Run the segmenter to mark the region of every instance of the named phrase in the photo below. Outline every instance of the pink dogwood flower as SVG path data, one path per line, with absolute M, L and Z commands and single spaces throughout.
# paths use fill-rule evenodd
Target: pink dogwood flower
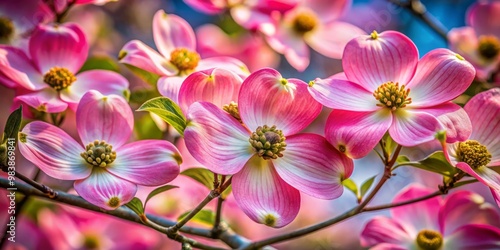
M 254 31 L 264 29 L 272 28 L 272 15 L 274 14 L 283 13 L 293 8 L 298 4 L 299 0 L 230 0 L 226 1 L 214 0 L 183 0 L 189 5 L 195 9 L 208 14 L 216 14 L 221 13 L 227 9 L 236 23 L 248 30 Z
M 10 44 L 23 47 L 24 49 L 25 42 L 31 33 L 38 24 L 52 21 L 54 16 L 46 4 L 41 0 L 25 0 L 22 5 L 16 0 L 4 0 L 0 2 L 0 44 Z
M 478 77 L 488 80 L 492 73 L 499 70 L 500 62 L 500 2 L 496 1 L 481 1 L 474 4 L 469 8 L 466 20 L 468 26 L 452 29 L 448 34 L 450 48 L 462 55 L 476 67 Z
M 489 167 L 500 166 L 500 88 L 494 88 L 474 96 L 464 107 L 472 122 L 472 133 L 467 139 L 447 145 L 444 149 L 447 157 L 451 164 L 477 179 L 490 188 L 499 206 L 500 206 L 500 174 Z
M 352 160 L 339 153 L 321 136 L 314 134 L 302 134 L 298 133 L 312 122 L 319 114 L 321 107 L 307 92 L 307 84 L 297 79 L 285 79 L 275 70 L 266 68 L 255 72 L 245 79 L 240 89 L 237 106 L 224 111 L 210 102 L 197 102 L 188 107 L 188 125 L 184 131 L 186 146 L 195 159 L 215 173 L 232 176 L 232 188 L 234 196 L 239 206 L 252 220 L 273 227 L 282 227 L 290 223 L 296 216 L 300 207 L 300 195 L 298 190 L 315 197 L 325 199 L 339 198 L 343 191 L 342 181 L 351 175 L 353 168 Z
M 449 102 L 466 90 L 474 78 L 475 72 L 474 67 L 460 56 L 446 49 L 435 49 L 419 60 L 417 48 L 409 38 L 399 32 L 387 31 L 380 34 L 374 32 L 369 36 L 360 36 L 350 41 L 345 48 L 342 62 L 345 73 L 324 80 L 318 79 L 311 81 L 309 90 L 315 99 L 324 105 L 334 109 L 327 120 L 325 135 L 329 142 L 341 151 L 354 158 L 364 157 L 372 150 L 387 131 L 398 144 L 405 146 L 413 146 L 433 140 L 436 132 L 443 129 L 447 130 L 449 143 L 465 138 L 470 134 L 470 122 L 464 111 L 457 105 Z
M 500 216 L 490 204 L 484 203 L 484 199 L 477 194 L 467 191 L 459 191 L 447 197 L 444 201 L 439 197 L 432 198 L 409 205 L 391 208 L 392 219 L 382 216 L 375 217 L 367 223 L 361 234 L 361 244 L 365 247 L 373 247 L 370 249 L 387 250 L 423 249 L 436 250 L 498 249 L 500 245 Z M 400 192 L 392 202 L 397 203 L 417 198 L 434 193 L 431 189 L 413 185 Z
M 281 57 L 271 48 L 266 43 L 262 36 L 257 33 L 245 32 L 234 34 L 226 34 L 222 29 L 215 25 L 211 24 L 207 24 L 197 28 L 196 34 L 199 44 L 199 50 L 201 57 L 229 56 L 240 60 L 247 65 L 251 72 L 266 67 L 274 68 L 278 66 Z
M 59 128 L 47 123 L 37 121 L 27 124 L 20 133 L 20 140 L 19 147 L 23 156 L 40 168 L 43 172 L 52 177 L 63 180 L 75 180 L 74 187 L 78 194 L 91 203 L 105 209 L 114 209 L 130 201 L 134 196 L 137 190 L 137 185 L 156 186 L 164 184 L 174 179 L 179 173 L 180 155 L 177 149 L 169 142 L 161 140 L 146 140 L 125 144 L 132 133 L 134 121 L 132 112 L 128 104 L 122 97 L 115 95 L 105 96 L 95 90 L 87 92 L 81 100 L 76 113 L 77 129 L 83 146 Z
M 279 53 L 284 54 L 287 60 L 293 67 L 299 71 L 303 71 L 309 64 L 310 58 L 308 45 L 321 54 L 333 58 L 340 59 L 345 46 L 350 40 L 360 35 L 365 35 L 364 31 L 353 25 L 345 22 L 337 21 L 351 4 L 351 0 L 338 0 L 334 1 L 326 0 L 302 0 L 296 7 L 286 12 L 273 22 L 274 28 L 271 32 L 263 31 L 270 46 Z
M 185 78 L 190 74 L 196 71 L 204 70 L 218 67 L 232 71 L 244 77 L 248 74 L 248 70 L 242 62 L 236 59 L 229 57 L 225 57 L 201 58 L 199 54 L 196 50 L 196 40 L 194 31 L 188 23 L 180 17 L 172 14 L 167 14 L 162 10 L 158 10 L 153 19 L 153 32 L 154 40 L 160 54 L 142 42 L 137 40 L 131 41 L 124 45 L 120 53 L 119 58 L 121 63 L 125 63 L 157 75 L 161 76 L 157 83 L 158 91 L 163 95 L 177 102 L 180 87 Z
M 85 92 L 92 89 L 97 90 L 104 94 L 114 94 L 125 96 L 128 92 L 128 81 L 118 73 L 105 70 L 90 70 L 79 73 L 78 72 L 86 60 L 89 49 L 85 35 L 78 25 L 72 23 L 41 25 L 33 32 L 29 42 L 29 56 L 21 50 L 11 46 L 0 46 L 0 78 L 2 83 L 8 87 L 19 89 L 22 94 L 17 96 L 13 101 L 27 104 L 37 110 L 49 113 L 56 113 L 65 111 L 69 107 L 76 110 L 78 103 Z

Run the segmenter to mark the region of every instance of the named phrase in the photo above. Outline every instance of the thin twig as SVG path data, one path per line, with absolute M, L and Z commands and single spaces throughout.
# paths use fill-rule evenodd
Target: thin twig
M 447 30 L 434 16 L 433 16 L 428 12 L 424 4 L 419 0 L 409 0 L 405 1 L 393 0 L 387 0 L 390 2 L 398 6 L 408 9 L 412 14 L 420 19 L 433 30 L 439 35 L 448 43 Z

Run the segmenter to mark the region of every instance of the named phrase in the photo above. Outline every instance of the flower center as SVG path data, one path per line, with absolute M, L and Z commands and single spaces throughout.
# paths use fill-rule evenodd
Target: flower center
M 282 152 L 284 151 L 286 147 L 285 138 L 281 130 L 278 130 L 274 125 L 271 127 L 264 125 L 263 127 L 259 126 L 256 131 L 251 134 L 249 141 L 256 151 L 258 155 L 265 159 L 276 159 L 283 156 Z
M 404 108 L 408 104 L 412 102 L 411 98 L 409 97 L 410 89 L 405 89 L 405 85 L 399 86 L 399 83 L 390 81 L 381 85 L 374 91 L 373 95 L 380 103 L 376 106 L 385 106 L 394 111 L 400 108 Z
M 479 42 L 478 51 L 479 53 L 484 59 L 491 60 L 497 57 L 500 53 L 500 41 L 494 36 L 482 36 L 479 38 Z
M 13 34 L 14 32 L 14 25 L 10 18 L 0 16 L 0 41 L 3 40 L 9 40 Z
M 68 87 L 74 82 L 77 80 L 73 73 L 68 70 L 68 69 L 60 67 L 52 67 L 44 76 L 44 82 L 51 86 L 53 88 L 57 91 L 62 90 Z
M 99 249 L 100 243 L 98 236 L 91 234 L 87 234 L 89 235 L 84 235 L 84 238 L 82 244 L 83 249 Z
M 442 235 L 438 232 L 437 231 L 424 229 L 425 230 L 420 231 L 417 237 L 416 241 L 418 246 L 423 250 L 435 250 L 439 249 L 442 245 L 443 243 L 443 239 Z
M 242 121 L 239 112 L 238 108 L 238 104 L 232 101 L 230 103 L 223 106 L 223 110 L 230 114 L 232 116 L 236 119 L 241 123 L 242 123 Z
M 85 147 L 86 151 L 80 154 L 87 162 L 93 166 L 105 167 L 113 162 L 116 158 L 116 152 L 112 150 L 112 145 L 108 144 L 104 141 L 95 140 L 94 142 L 90 143 Z
M 295 31 L 300 34 L 304 34 L 312 30 L 317 26 L 318 22 L 317 18 L 314 13 L 308 12 L 301 12 L 293 19 L 292 26 Z
M 457 157 L 461 162 L 465 162 L 471 167 L 475 169 L 482 166 L 486 166 L 491 160 L 492 156 L 485 146 L 475 140 L 468 140 L 464 142 L 459 142 L 457 152 Z
M 179 48 L 171 52 L 170 61 L 179 71 L 184 73 L 188 73 L 196 68 L 200 60 L 200 55 L 196 52 L 183 48 Z

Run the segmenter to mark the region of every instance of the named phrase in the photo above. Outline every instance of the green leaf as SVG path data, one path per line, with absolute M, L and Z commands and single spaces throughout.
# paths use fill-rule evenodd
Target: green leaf
M 156 97 L 157 97 L 161 96 L 156 87 L 154 88 L 148 89 L 142 88 L 135 90 L 130 93 L 130 101 L 131 103 L 142 104 L 147 101 Z
M 178 186 L 169 185 L 165 185 L 157 188 L 152 191 L 147 197 L 144 204 L 144 209 L 146 206 L 148 201 L 153 197 L 159 194 L 169 190 L 171 189 L 178 188 Z
M 188 168 L 179 174 L 187 176 L 202 184 L 208 188 L 209 190 L 213 190 L 214 188 L 213 184 L 214 182 L 214 174 L 210 171 L 208 169 L 202 168 Z
M 144 207 L 141 200 L 136 197 L 135 197 L 128 203 L 124 205 L 126 206 L 132 210 L 138 215 L 140 216 L 144 215 Z
M 370 178 L 363 183 L 360 188 L 360 196 L 363 197 L 370 188 L 372 185 L 376 177 L 377 176 L 374 176 Z
M 410 162 L 410 160 L 407 156 L 403 155 L 399 155 L 396 160 L 396 163 L 398 164 L 407 163 L 405 162 Z
M 226 199 L 230 194 L 232 191 L 232 187 L 231 185 L 225 189 L 220 195 L 220 196 L 222 199 Z
M 2 139 L 2 144 L 6 143 L 9 138 L 14 138 L 17 142 L 18 134 L 22 120 L 22 106 L 20 106 L 20 107 L 11 113 L 8 118 L 4 129 L 4 133 Z
M 215 216 L 216 216 L 214 212 L 210 210 L 204 209 L 200 211 L 189 221 L 192 221 L 211 226 L 214 224 L 215 220 Z M 179 221 L 186 217 L 190 212 L 191 211 L 188 211 L 179 216 L 179 217 L 177 220 Z
M 128 64 L 124 64 L 127 68 L 144 81 L 152 86 L 156 87 L 157 82 L 160 77 L 159 75 L 152 73 L 136 67 L 132 65 Z
M 451 177 L 455 174 L 457 173 L 457 169 L 450 164 L 446 159 L 443 152 L 442 151 L 438 151 L 433 153 L 423 160 L 422 160 L 418 162 L 411 162 L 404 165 L 409 165 L 425 170 L 433 172 L 440 174 L 444 176 Z
M 392 153 L 396 148 L 398 144 L 395 142 L 389 134 L 390 133 L 386 133 L 383 138 L 382 140 L 385 142 L 385 148 L 383 150 L 389 154 L 387 155 L 392 155 Z
M 135 119 L 135 124 L 134 129 L 137 140 L 154 139 L 162 139 L 163 137 L 163 133 L 158 127 L 152 118 L 149 114 L 145 114 L 145 115 L 138 119 Z
M 177 104 L 168 98 L 164 97 L 159 97 L 148 100 L 143 104 L 136 111 L 148 111 L 153 113 L 157 115 L 173 127 L 183 136 L 184 129 L 186 128 L 187 124 L 186 120 L 181 110 Z
M 360 197 L 359 194 L 358 190 L 357 185 L 353 180 L 349 179 L 345 179 L 342 183 L 347 189 L 354 193 L 356 197 Z
M 84 64 L 80 70 L 80 72 L 96 69 L 108 70 L 116 72 L 119 72 L 120 70 L 119 66 L 116 61 L 114 61 L 111 57 L 107 56 L 94 56 L 87 59 Z

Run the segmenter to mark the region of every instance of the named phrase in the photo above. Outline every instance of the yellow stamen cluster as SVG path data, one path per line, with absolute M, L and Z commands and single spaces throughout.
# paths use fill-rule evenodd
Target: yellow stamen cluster
M 256 131 L 251 134 L 249 141 L 256 151 L 258 155 L 265 159 L 276 159 L 283 156 L 283 152 L 286 148 L 285 138 L 281 130 L 278 130 L 274 125 L 271 127 L 264 125 L 263 127 L 259 126 Z
M 297 14 L 293 20 L 292 24 L 293 30 L 297 32 L 299 34 L 304 34 L 308 32 L 313 30 L 318 24 L 318 20 L 314 13 L 308 12 L 302 12 L 298 14 Z
M 276 225 L 277 218 L 273 215 L 272 214 L 268 214 L 264 217 L 263 222 L 264 224 L 268 226 L 273 227 Z
M 94 142 L 90 143 L 85 147 L 86 151 L 80 154 L 88 163 L 94 166 L 105 167 L 112 163 L 116 158 L 116 152 L 112 150 L 112 145 L 108 144 L 104 141 L 95 140 Z
M 230 103 L 223 106 L 223 110 L 230 114 L 232 116 L 236 119 L 241 123 L 242 123 L 242 121 L 239 112 L 238 108 L 238 104 L 232 101 Z
M 481 36 L 480 38 L 479 36 L 479 41 L 478 52 L 480 56 L 487 60 L 492 60 L 496 58 L 500 53 L 500 41 L 494 36 Z
M 409 97 L 410 89 L 405 89 L 405 85 L 398 86 L 400 85 L 391 81 L 385 83 L 381 85 L 374 91 L 373 96 L 380 102 L 377 106 L 387 107 L 393 111 L 397 110 L 399 108 L 403 108 L 412 102 L 411 98 Z
M 90 235 L 85 235 L 83 239 L 82 246 L 85 249 L 99 249 L 100 243 L 99 239 L 96 235 L 92 235 L 88 234 Z
M 58 91 L 64 89 L 68 87 L 74 82 L 77 80 L 74 74 L 67 69 L 66 68 L 58 67 L 52 67 L 44 76 L 44 82 L 51 86 L 53 88 Z
M 108 200 L 108 205 L 113 208 L 117 208 L 120 204 L 120 200 L 119 198 L 115 196 L 116 197 L 111 197 L 109 201 Z
M 200 55 L 196 52 L 189 50 L 185 48 L 178 48 L 171 52 L 170 59 L 170 63 L 171 63 L 178 69 L 180 73 L 189 73 L 195 69 L 197 67 L 200 60 Z
M 438 232 L 433 230 L 424 229 L 418 233 L 416 241 L 420 249 L 425 250 L 436 250 L 440 249 L 443 243 L 443 239 L 442 235 Z
M 0 42 L 3 40 L 9 40 L 14 33 L 14 25 L 10 18 L 0 16 Z
M 461 162 L 465 162 L 471 167 L 475 169 L 480 167 L 485 166 L 491 161 L 492 156 L 486 147 L 477 141 L 475 140 L 468 140 L 464 142 L 459 142 L 457 150 L 457 157 Z

